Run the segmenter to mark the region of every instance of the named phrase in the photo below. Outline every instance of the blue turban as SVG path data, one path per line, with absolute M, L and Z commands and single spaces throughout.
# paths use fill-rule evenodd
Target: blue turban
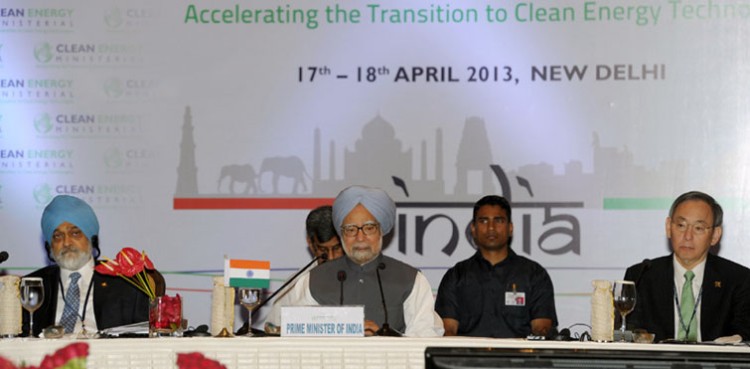
M 333 219 L 336 230 L 341 237 L 341 226 L 345 218 L 358 204 L 362 204 L 377 220 L 380 226 L 383 235 L 390 233 L 394 225 L 396 214 L 396 205 L 386 192 L 378 188 L 362 186 L 350 186 L 339 193 L 333 204 Z
M 76 197 L 65 195 L 58 195 L 46 206 L 42 214 L 41 225 L 45 242 L 51 243 L 52 235 L 59 225 L 65 222 L 71 223 L 79 228 L 90 241 L 93 237 L 99 234 L 99 224 L 96 216 L 92 208 L 84 201 Z

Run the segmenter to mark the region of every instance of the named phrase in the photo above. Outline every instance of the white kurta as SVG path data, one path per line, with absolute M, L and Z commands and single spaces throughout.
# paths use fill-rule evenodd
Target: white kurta
M 414 337 L 427 337 L 442 336 L 444 332 L 442 320 L 434 310 L 434 300 L 431 287 L 428 280 L 422 273 L 418 272 L 411 292 L 403 304 L 403 310 L 406 327 L 405 336 Z M 309 285 L 309 273 L 300 276 L 293 288 L 274 304 L 274 310 L 278 308 L 277 315 L 272 311 L 266 322 L 278 326 L 280 325 L 280 306 L 289 306 L 320 305 L 312 296 Z

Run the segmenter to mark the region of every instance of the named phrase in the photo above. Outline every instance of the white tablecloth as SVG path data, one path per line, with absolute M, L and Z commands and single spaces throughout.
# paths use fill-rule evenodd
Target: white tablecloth
M 424 369 L 424 351 L 427 346 L 446 347 L 547 348 L 607 350 L 637 350 L 701 352 L 715 353 L 736 352 L 750 354 L 750 347 L 687 345 L 539 341 L 463 338 L 399 338 L 383 337 L 351 338 L 290 338 L 268 337 L 246 338 L 237 337 L 233 338 L 174 338 L 106 339 L 87 340 L 90 346 L 88 368 L 175 368 L 177 353 L 193 352 L 198 351 L 210 358 L 218 360 L 228 368 L 265 368 L 269 369 L 292 368 L 407 368 Z M 28 365 L 38 365 L 43 357 L 72 342 L 64 339 L 54 340 L 17 338 L 0 340 L 0 354 L 18 364 L 24 361 Z

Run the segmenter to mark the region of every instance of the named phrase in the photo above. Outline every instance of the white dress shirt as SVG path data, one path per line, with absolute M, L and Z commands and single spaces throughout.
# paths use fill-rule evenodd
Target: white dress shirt
M 73 272 L 77 272 L 81 274 L 79 281 L 80 301 L 78 314 L 79 318 L 74 329 L 74 333 L 76 334 L 82 331 L 82 326 L 80 318 L 83 314 L 85 308 L 85 323 L 87 332 L 96 332 L 97 328 L 94 310 L 94 292 L 91 284 L 94 272 L 94 260 L 92 259 L 78 270 L 67 270 L 60 267 L 60 280 L 62 284 L 62 290 L 59 290 L 57 296 L 57 305 L 55 319 L 56 324 L 59 324 L 61 318 L 65 307 L 64 293 L 70 288 L 70 276 Z M 90 287 L 91 290 L 90 294 L 88 294 Z

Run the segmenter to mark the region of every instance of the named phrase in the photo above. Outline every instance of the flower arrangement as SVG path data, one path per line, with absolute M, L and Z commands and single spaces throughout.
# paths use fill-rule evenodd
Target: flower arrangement
M 73 343 L 57 350 L 54 354 L 45 356 L 39 366 L 25 366 L 17 367 L 12 363 L 6 359 L 0 357 L 0 369 L 86 369 L 86 362 L 89 352 L 89 347 L 87 343 Z
M 153 300 L 149 310 L 149 320 L 152 329 L 162 333 L 170 333 L 174 332 L 180 328 L 182 320 L 182 309 L 181 298 L 179 294 L 173 297 L 165 295 Z
M 95 271 L 105 275 L 120 276 L 144 293 L 152 300 L 156 298 L 155 285 L 154 281 L 148 277 L 146 270 L 153 270 L 155 269 L 153 264 L 144 251 L 140 252 L 133 248 L 129 247 L 124 247 L 113 260 L 105 257 L 106 260 L 100 263 L 95 267 Z
M 210 359 L 206 358 L 203 354 L 196 352 L 191 353 L 181 353 L 177 354 L 177 364 L 179 369 L 226 369 L 226 366 L 217 361 Z

